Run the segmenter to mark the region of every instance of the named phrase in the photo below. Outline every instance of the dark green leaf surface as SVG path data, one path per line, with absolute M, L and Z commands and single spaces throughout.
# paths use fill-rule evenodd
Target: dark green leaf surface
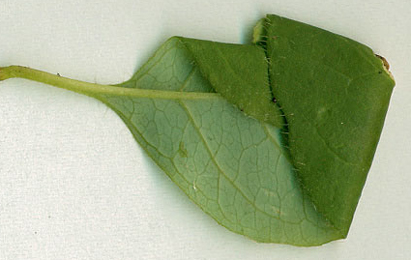
M 266 28 L 267 50 L 270 61 L 270 75 L 274 94 L 284 113 L 288 124 L 290 153 L 303 188 L 321 213 L 345 236 L 347 233 L 368 172 L 379 138 L 385 117 L 394 82 L 383 66 L 381 59 L 376 57 L 368 47 L 346 38 L 309 25 L 269 14 L 266 20 Z
M 181 38 L 181 40 L 190 52 L 202 74 L 212 86 L 214 90 L 247 114 L 261 121 L 266 122 L 278 127 L 282 127 L 284 123 L 279 109 L 272 101 L 274 98 L 269 85 L 268 74 L 268 65 L 264 50 L 254 45 L 248 45 L 228 44 Z

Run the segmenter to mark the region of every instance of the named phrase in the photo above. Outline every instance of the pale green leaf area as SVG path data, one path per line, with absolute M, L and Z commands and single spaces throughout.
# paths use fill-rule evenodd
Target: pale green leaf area
M 15 76 L 42 82 L 97 98 L 116 112 L 123 120 L 137 141 L 152 159 L 187 195 L 192 201 L 224 227 L 257 241 L 280 243 L 302 246 L 314 246 L 346 237 L 377 145 L 394 82 L 380 59 L 375 57 L 369 48 L 338 35 L 308 25 L 272 15 L 258 22 L 254 34 L 254 43 L 249 45 L 228 44 L 177 37 L 171 38 L 160 47 L 154 55 L 129 81 L 113 86 L 86 83 L 19 66 L 0 68 L 0 81 Z

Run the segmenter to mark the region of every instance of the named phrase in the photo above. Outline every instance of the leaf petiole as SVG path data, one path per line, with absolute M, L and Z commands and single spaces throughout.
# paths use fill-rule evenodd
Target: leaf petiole
M 11 66 L 7 67 L 0 67 L 0 81 L 12 78 L 22 78 L 48 84 L 60 88 L 94 97 L 97 95 L 103 95 L 105 94 L 115 96 L 123 96 L 143 98 L 171 99 L 178 100 L 188 100 L 222 98 L 220 94 L 216 93 L 190 92 L 168 91 L 162 90 L 153 90 L 133 88 L 127 88 L 114 85 L 105 85 L 81 81 L 68 78 L 38 70 L 20 66 Z

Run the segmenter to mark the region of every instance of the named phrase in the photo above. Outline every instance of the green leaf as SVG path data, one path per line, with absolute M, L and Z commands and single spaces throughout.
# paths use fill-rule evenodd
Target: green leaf
M 146 152 L 191 199 L 219 223 L 231 230 L 261 242 L 273 242 L 300 245 L 317 245 L 342 237 L 316 210 L 314 205 L 303 195 L 296 179 L 294 170 L 281 143 L 280 129 L 267 122 L 260 121 L 246 115 L 224 99 L 215 97 L 198 100 L 179 98 L 173 100 L 152 98 L 148 99 L 108 96 L 98 97 L 119 114 Z M 173 38 L 166 42 L 148 62 L 123 87 L 134 88 L 134 87 L 175 91 L 212 92 L 214 88 L 199 71 L 203 69 L 194 59 L 198 57 L 192 50 L 205 49 L 204 53 L 224 47 L 219 43 L 192 41 L 187 49 L 187 39 Z M 238 56 L 250 54 L 249 49 L 258 47 L 247 46 L 242 54 L 241 46 L 226 45 L 235 49 Z M 261 75 L 262 87 L 267 87 L 263 80 L 267 80 L 265 67 Z M 254 59 L 266 60 L 258 51 Z M 236 64 L 222 64 L 228 68 Z M 211 63 L 211 67 L 218 64 Z M 233 73 L 233 76 L 242 74 Z
M 109 106 L 120 116 L 143 149 L 188 196 L 196 204 L 219 223 L 231 230 L 260 242 L 273 242 L 304 246 L 313 246 L 346 237 L 372 160 L 383 124 L 394 82 L 382 62 L 368 47 L 338 35 L 301 23 L 272 15 L 258 22 L 253 35 L 253 45 L 227 44 L 174 37 L 165 42 L 150 60 L 128 81 L 118 85 L 108 86 L 82 82 L 19 66 L 0 68 L 0 81 L 12 77 L 21 77 L 42 82 L 97 98 Z
M 381 132 L 393 87 L 395 83 L 380 58 L 376 57 L 371 49 L 357 42 L 312 26 L 270 14 L 266 20 L 266 42 L 267 53 L 270 60 L 270 74 L 273 92 L 284 113 L 288 126 L 289 140 L 289 151 L 303 188 L 320 212 L 345 236 L 348 232 Z

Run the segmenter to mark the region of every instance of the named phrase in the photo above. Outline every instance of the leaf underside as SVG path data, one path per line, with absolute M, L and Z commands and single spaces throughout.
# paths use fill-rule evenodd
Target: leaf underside
M 234 45 L 174 37 L 165 42 L 149 61 L 128 81 L 117 86 L 123 87 L 183 92 L 214 93 L 202 99 L 178 98 L 136 98 L 124 96 L 94 95 L 117 113 L 146 152 L 173 181 L 205 212 L 226 228 L 260 242 L 271 242 L 305 246 L 313 246 L 346 237 L 378 140 L 394 83 L 383 69 L 382 64 L 367 47 L 337 35 L 301 23 L 275 16 L 269 16 L 259 23 L 256 45 Z

